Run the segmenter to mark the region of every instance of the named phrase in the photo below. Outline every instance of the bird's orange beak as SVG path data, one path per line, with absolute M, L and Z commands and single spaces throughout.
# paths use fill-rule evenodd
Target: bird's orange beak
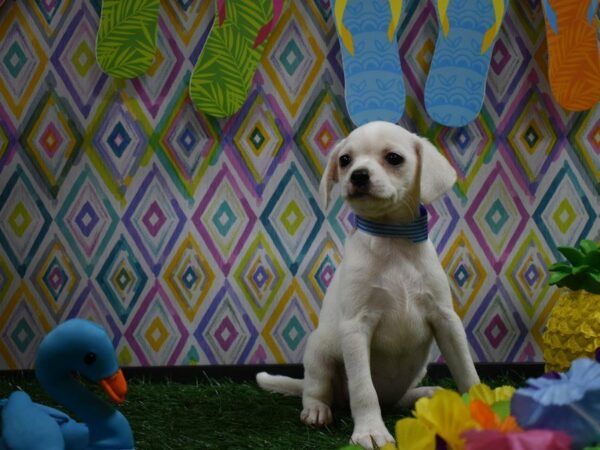
M 100 380 L 98 384 L 100 385 L 112 402 L 118 405 L 122 404 L 125 400 L 125 397 L 127 393 L 127 383 L 125 378 L 121 369 L 119 369 L 115 374 L 107 378 Z

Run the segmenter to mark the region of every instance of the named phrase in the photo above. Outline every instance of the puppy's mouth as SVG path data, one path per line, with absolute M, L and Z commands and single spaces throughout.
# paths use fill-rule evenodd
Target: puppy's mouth
M 348 198 L 351 199 L 357 199 L 371 197 L 372 199 L 373 195 L 372 195 L 369 190 L 355 190 L 353 191 L 348 193 Z
M 347 195 L 347 199 L 352 200 L 383 200 L 384 198 L 375 190 L 368 186 L 363 187 L 354 187 L 348 190 Z

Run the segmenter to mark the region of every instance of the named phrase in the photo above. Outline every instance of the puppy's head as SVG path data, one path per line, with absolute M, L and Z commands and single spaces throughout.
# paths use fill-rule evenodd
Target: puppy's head
M 330 191 L 335 183 L 340 183 L 342 195 L 356 213 L 366 218 L 375 219 L 399 208 L 416 208 L 420 202 L 429 203 L 448 191 L 456 181 L 456 172 L 448 162 L 429 141 L 405 130 L 400 126 L 385 122 L 372 122 L 354 130 L 344 139 L 338 143 L 331 153 L 320 186 L 320 193 L 326 208 L 329 201 Z

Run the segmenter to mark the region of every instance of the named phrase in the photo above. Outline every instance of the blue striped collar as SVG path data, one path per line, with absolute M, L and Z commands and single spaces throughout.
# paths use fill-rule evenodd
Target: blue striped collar
M 420 204 L 420 216 L 410 223 L 394 224 L 385 224 L 371 221 L 356 215 L 356 225 L 358 229 L 372 235 L 403 238 L 410 240 L 415 243 L 425 242 L 428 238 L 428 213 L 424 206 Z

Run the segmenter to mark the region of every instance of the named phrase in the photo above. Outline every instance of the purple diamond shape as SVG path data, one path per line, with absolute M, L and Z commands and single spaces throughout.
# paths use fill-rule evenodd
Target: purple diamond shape
M 52 269 L 49 274 L 48 279 L 50 286 L 54 291 L 58 291 L 61 286 L 62 285 L 64 280 L 62 271 L 59 267 L 55 265 Z
M 494 349 L 497 348 L 502 341 L 506 337 L 508 330 L 506 326 L 499 315 L 497 313 L 492 320 L 485 329 L 484 333 L 490 343 Z
M 335 272 L 335 271 L 331 264 L 329 264 L 324 267 L 319 276 L 320 279 L 324 286 L 329 287 L 329 285 L 332 279 Z
M 75 222 L 83 234 L 88 237 L 95 227 L 99 221 L 99 217 L 90 202 L 86 200 L 86 202 L 81 209 L 75 218 Z
M 142 220 L 148 231 L 153 237 L 157 237 L 156 236 L 166 221 L 166 217 L 162 210 L 156 201 L 154 201 L 143 217 Z
M 263 266 L 262 265 L 258 267 L 258 268 L 254 274 L 253 279 L 259 289 L 262 289 L 268 279 L 267 274 Z
M 500 38 L 495 45 L 494 48 L 491 60 L 491 66 L 493 70 L 496 74 L 500 74 L 511 57 L 510 53 L 507 49 L 505 45 Z
M 157 275 L 160 271 L 165 261 L 184 227 L 186 218 L 175 197 L 156 165 L 152 165 L 152 169 L 142 183 L 124 215 L 122 220 L 142 255 L 150 266 L 153 273 Z M 158 197 L 149 199 L 144 203 L 146 196 L 158 195 Z M 153 194 L 158 189 L 158 194 Z M 148 202 L 150 206 L 146 209 Z M 145 229 L 149 234 L 144 233 Z
M 239 334 L 235 327 L 227 315 L 221 322 L 219 326 L 214 335 L 219 344 L 223 350 L 228 351 L 231 346 Z
M 536 267 L 532 264 L 531 264 L 525 273 L 525 277 L 530 286 L 534 285 L 537 280 L 538 280 L 539 276 L 539 272 Z

